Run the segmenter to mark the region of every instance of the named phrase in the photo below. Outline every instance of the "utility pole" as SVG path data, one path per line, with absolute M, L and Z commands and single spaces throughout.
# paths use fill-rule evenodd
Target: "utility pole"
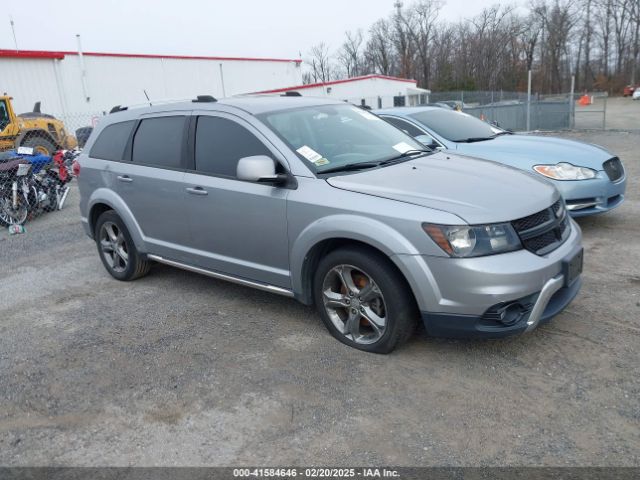
M 81 73 L 81 83 L 84 97 L 86 102 L 90 102 L 90 97 L 86 82 L 86 71 L 84 61 L 83 53 L 80 36 L 79 34 L 76 34 L 77 43 L 78 51 L 78 55 Z
M 15 31 L 15 25 L 12 16 L 10 16 L 10 24 L 12 32 L 14 43 L 15 49 L 17 53 L 19 51 L 16 34 Z

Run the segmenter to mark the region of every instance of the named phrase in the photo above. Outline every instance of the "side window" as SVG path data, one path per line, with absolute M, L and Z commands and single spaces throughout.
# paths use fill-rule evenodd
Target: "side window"
M 137 163 L 169 168 L 181 168 L 182 146 L 186 116 L 170 116 L 165 117 L 150 118 L 142 120 L 136 132 L 133 142 L 132 162 Z
M 235 178 L 238 159 L 248 156 L 261 155 L 273 156 L 266 146 L 251 132 L 236 122 L 221 117 L 199 116 L 197 123 L 195 141 L 195 167 L 198 172 L 225 176 Z
M 389 123 L 402 130 L 409 135 L 414 138 L 419 137 L 417 136 L 424 135 L 422 131 L 410 123 L 400 119 L 393 117 L 386 117 L 385 115 L 384 119 Z
M 120 161 L 123 159 L 124 151 L 134 125 L 135 121 L 128 121 L 119 123 L 112 124 L 103 129 L 99 136 L 93 145 L 90 152 L 90 157 L 108 160 Z

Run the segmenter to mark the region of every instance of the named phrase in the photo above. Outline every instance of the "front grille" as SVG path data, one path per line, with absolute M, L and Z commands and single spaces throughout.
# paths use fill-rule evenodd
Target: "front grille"
M 547 222 L 551 219 L 551 213 L 549 209 L 545 209 L 545 210 L 523 218 L 515 221 L 512 223 L 517 232 L 529 230 Z
M 611 181 L 616 181 L 620 179 L 624 174 L 624 169 L 622 163 L 618 157 L 614 157 L 603 163 L 603 168 Z
M 547 209 L 511 222 L 521 240 L 524 248 L 538 255 L 544 255 L 558 248 L 568 237 L 570 233 L 570 223 L 562 200 L 559 200 Z

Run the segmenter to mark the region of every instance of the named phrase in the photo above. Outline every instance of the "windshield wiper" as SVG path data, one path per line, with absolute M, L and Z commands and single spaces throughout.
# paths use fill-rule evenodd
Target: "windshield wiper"
M 405 159 L 411 158 L 416 155 L 421 154 L 433 153 L 433 150 L 421 149 L 411 149 L 391 158 L 377 162 L 370 162 L 348 163 L 347 164 L 333 167 L 319 171 L 320 174 L 344 171 L 351 171 L 388 165 L 394 163 L 399 162 Z
M 388 165 L 411 157 L 422 154 L 433 153 L 435 150 L 425 149 L 412 149 L 404 152 L 398 155 L 382 161 L 377 164 L 380 166 Z
M 321 174 L 343 171 L 350 171 L 371 168 L 379 166 L 379 162 L 361 162 L 357 163 L 348 163 L 344 165 L 337 166 L 317 171 Z
M 454 142 L 459 143 L 472 143 L 484 141 L 491 140 L 496 137 L 494 136 L 496 135 L 489 137 L 470 137 L 470 138 L 454 140 Z

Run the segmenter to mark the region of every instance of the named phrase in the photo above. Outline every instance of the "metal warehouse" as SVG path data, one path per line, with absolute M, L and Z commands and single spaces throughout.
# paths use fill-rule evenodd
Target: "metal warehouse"
M 291 91 L 296 91 L 305 96 L 325 96 L 375 108 L 383 108 L 397 106 L 412 106 L 427 103 L 430 90 L 418 88 L 416 80 L 372 74 L 368 75 L 333 81 L 266 90 L 256 93 L 277 93 Z
M 89 123 L 93 117 L 99 116 L 118 104 L 139 104 L 147 101 L 146 94 L 151 100 L 189 98 L 199 94 L 210 94 L 217 97 L 221 97 L 302 83 L 301 59 L 211 57 L 199 56 L 179 56 L 61 51 L 30 51 L 0 50 L 0 94 L 5 92 L 14 98 L 14 106 L 18 112 L 31 111 L 35 102 L 42 101 L 42 111 L 58 116 L 78 126 Z

